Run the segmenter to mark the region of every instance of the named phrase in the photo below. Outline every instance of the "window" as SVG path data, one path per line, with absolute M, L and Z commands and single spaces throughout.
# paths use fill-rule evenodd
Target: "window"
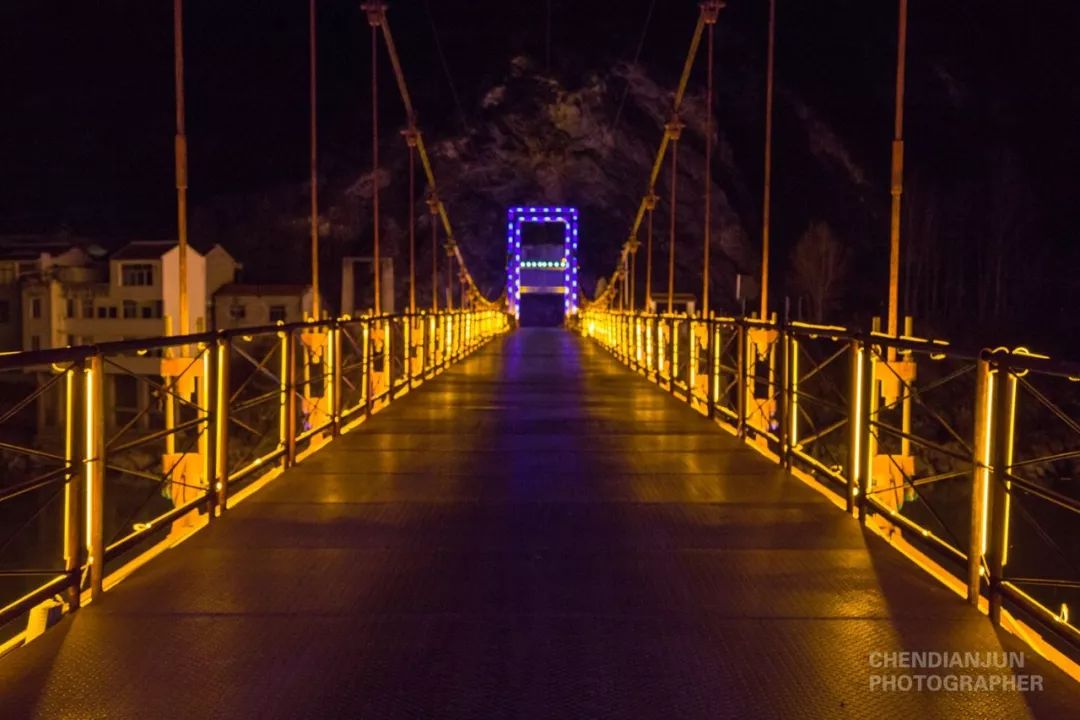
M 163 301 L 157 300 L 154 304 L 154 318 L 161 318 L 164 316 L 163 309 Z
M 96 310 L 96 314 L 99 319 L 103 319 L 107 317 L 107 308 L 104 306 L 98 306 Z
M 151 319 L 153 316 L 154 307 L 148 304 L 141 307 L 141 317 L 144 319 Z
M 286 309 L 284 305 L 271 305 L 269 309 L 269 318 L 270 322 L 286 321 Z
M 134 301 L 124 300 L 123 303 L 123 317 L 126 319 L 133 319 L 137 317 L 137 306 Z
M 88 319 L 94 317 L 94 308 L 92 299 L 86 297 L 82 302 L 82 317 Z
M 76 346 L 78 344 L 75 336 L 69 333 L 67 336 L 67 343 L 66 341 L 67 346 L 72 347 Z
M 108 317 L 115 319 L 117 316 L 117 306 L 110 306 L 107 308 L 108 312 Z
M 36 297 L 31 300 L 31 317 L 34 319 L 40 319 L 42 312 L 42 305 L 41 298 Z
M 65 318 L 74 318 L 76 311 L 76 306 L 75 299 L 70 297 L 66 299 L 66 311 Z
M 0 300 L 0 323 L 7 324 L 10 320 L 10 305 L 9 301 L 4 300 Z
M 235 302 L 229 306 L 229 313 L 230 319 L 239 321 L 246 319 L 246 307 L 243 303 Z
M 39 335 L 31 335 L 30 342 L 31 350 L 36 351 L 41 349 L 41 344 Z
M 126 263 L 121 265 L 121 284 L 124 286 L 152 286 L 154 283 L 154 268 L 152 264 L 148 263 Z

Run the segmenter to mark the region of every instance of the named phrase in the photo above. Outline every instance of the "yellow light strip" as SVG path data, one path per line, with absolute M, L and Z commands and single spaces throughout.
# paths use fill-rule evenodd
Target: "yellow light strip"
M 862 407 L 863 369 L 863 355 L 864 351 L 862 347 L 856 347 L 856 372 L 854 390 L 854 411 L 852 440 L 854 457 L 856 460 L 851 470 L 852 476 L 853 495 L 857 495 L 859 491 L 859 483 L 862 469 L 858 461 L 861 451 L 861 439 L 862 431 L 861 427 Z
M 990 480 L 988 476 L 991 460 L 990 456 L 991 448 L 991 435 L 993 412 L 994 383 L 991 375 L 987 378 L 986 386 L 983 437 L 983 446 L 980 451 L 982 470 L 987 476 L 982 488 L 982 510 L 980 523 L 981 533 L 981 555 L 985 556 L 987 548 L 987 538 Z
M 790 416 L 789 444 L 793 448 L 798 444 L 798 384 L 799 372 L 798 365 L 799 349 L 797 341 L 793 336 L 790 341 L 792 350 L 790 359 L 791 365 L 790 369 L 791 379 L 790 402 L 791 418 Z
M 63 539 L 65 550 L 64 558 L 66 565 L 72 558 L 70 551 L 68 539 L 71 531 L 71 511 L 77 489 L 73 465 L 76 454 L 74 431 L 73 433 L 75 411 L 74 391 L 75 373 L 70 367 L 65 373 L 65 460 L 68 470 L 64 493 L 64 510 Z
M 84 468 L 84 473 L 86 490 L 85 527 L 86 532 L 85 539 L 87 549 L 91 548 L 92 540 L 91 536 L 93 497 L 93 462 L 96 458 L 90 456 L 95 450 L 94 401 L 95 392 L 94 375 L 88 367 L 84 372 L 84 411 L 85 445 L 87 456 Z
M 1009 412 L 1005 453 L 1006 473 L 1011 468 L 1013 461 L 1013 455 L 1016 419 L 1017 397 L 1017 377 L 1010 374 L 1008 378 L 1009 404 Z M 1011 482 L 1006 478 L 1004 535 L 1003 542 L 1002 563 L 1003 567 L 1008 563 L 1009 536 L 1011 521 Z
M 720 386 L 720 349 L 721 335 L 720 328 L 716 327 L 713 331 L 714 335 L 713 340 L 713 372 L 712 379 L 713 383 L 712 392 L 713 400 L 714 404 L 719 402 Z

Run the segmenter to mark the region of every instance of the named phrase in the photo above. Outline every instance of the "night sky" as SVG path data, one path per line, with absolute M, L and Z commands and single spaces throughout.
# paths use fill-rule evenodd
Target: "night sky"
M 124 238 L 169 236 L 174 228 L 171 0 L 103 0 L 91 4 L 54 0 L 8 0 L 0 6 L 0 85 L 4 98 L 0 121 L 0 162 L 3 168 L 0 232 L 52 231 L 62 227 L 112 243 Z M 1080 91 L 1076 78 L 1080 16 L 1074 4 L 1047 0 L 1029 3 L 911 0 L 907 122 L 908 165 L 957 183 L 973 181 L 989 148 L 1006 147 L 1017 156 L 1035 205 L 1029 210 L 1032 233 L 1052 251 L 1073 249 L 1079 217 Z M 221 196 L 304 182 L 307 169 L 307 0 L 188 0 L 186 7 L 188 123 L 192 209 Z M 797 93 L 834 128 L 887 202 L 897 3 L 860 0 L 779 0 L 778 91 Z M 517 53 L 544 62 L 547 3 L 503 0 L 399 0 L 390 3 L 390 18 L 426 134 L 459 133 L 489 86 Z M 321 169 L 327 177 L 354 175 L 369 164 L 368 27 L 357 0 L 319 0 Z M 551 69 L 569 86 L 589 69 L 632 59 L 651 0 L 551 0 Z M 756 81 L 764 69 L 765 0 L 730 0 L 720 19 L 717 71 Z M 658 0 L 640 58 L 653 74 L 674 81 L 697 13 L 697 2 Z M 387 129 L 401 124 L 401 110 L 384 63 Z M 740 148 L 752 178 L 761 138 L 747 136 Z M 459 111 L 436 48 L 437 32 L 461 107 Z M 783 142 L 778 138 L 775 173 L 784 174 Z

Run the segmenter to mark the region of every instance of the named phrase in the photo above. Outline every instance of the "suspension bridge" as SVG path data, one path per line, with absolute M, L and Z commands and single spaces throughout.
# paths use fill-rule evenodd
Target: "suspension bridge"
M 653 299 L 653 221 L 665 159 L 675 198 L 681 103 L 703 38 L 710 60 L 719 2 L 702 3 L 671 114 L 627 241 L 603 290 L 590 299 L 578 285 L 579 210 L 569 205 L 519 205 L 506 209 L 506 288 L 498 299 L 485 298 L 465 265 L 420 132 L 383 5 L 371 3 L 373 112 L 377 120 L 378 53 L 389 56 L 408 119 L 410 301 L 406 313 L 383 313 L 376 271 L 373 308 L 341 317 L 0 355 L 0 375 L 13 390 L 0 410 L 0 447 L 8 477 L 0 488 L 4 543 L 0 564 L 0 699 L 5 717 L 495 717 L 1067 717 L 1080 703 L 1076 517 L 1080 503 L 1051 481 L 1080 453 L 1080 366 L 1021 349 L 968 349 L 893 328 L 881 332 L 712 313 L 707 289 L 678 309 L 673 260 L 678 219 L 670 202 L 666 308 Z M 442 230 L 446 262 L 431 269 L 431 308 L 419 308 L 415 295 L 415 168 L 423 169 L 434 249 Z M 125 382 L 155 399 L 131 409 L 114 402 Z M 377 187 L 374 267 L 379 268 Z

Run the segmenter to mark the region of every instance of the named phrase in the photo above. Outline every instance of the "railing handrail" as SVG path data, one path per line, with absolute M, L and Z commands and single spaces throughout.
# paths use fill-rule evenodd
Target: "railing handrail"
M 615 357 L 742 438 L 769 449 L 769 455 L 790 470 L 805 470 L 841 495 L 845 508 L 864 522 L 873 514 L 892 527 L 910 530 L 908 544 L 945 562 L 960 560 L 970 604 L 987 597 L 991 621 L 999 623 L 1004 597 L 1046 622 L 1052 633 L 1080 649 L 1080 630 L 1063 605 L 1059 614 L 1048 606 L 1058 602 L 1011 591 L 1012 571 L 1006 569 L 1011 518 L 1008 504 L 1034 522 L 1020 495 L 1074 516 L 1080 513 L 1080 499 L 1045 486 L 1024 470 L 1079 457 L 1080 420 L 1072 409 L 1032 380 L 1050 377 L 1080 383 L 1080 363 L 1054 359 L 1023 347 L 974 349 L 939 339 L 856 330 L 835 325 L 684 313 L 647 312 L 635 309 L 585 307 L 579 320 L 580 330 L 611 351 Z M 1064 450 L 1034 452 L 1032 457 L 1014 457 L 1025 448 L 1016 446 L 1017 401 L 1021 394 L 1062 422 L 1072 439 Z M 959 510 L 972 521 L 955 533 L 920 489 L 958 476 L 970 478 L 971 496 Z M 974 391 L 964 389 L 966 401 L 951 393 L 932 395 L 959 407 L 950 415 L 928 404 L 926 393 L 962 378 L 974 378 Z M 825 368 L 846 366 L 847 372 L 826 381 L 826 392 L 836 392 L 840 400 L 817 398 L 801 386 Z M 912 414 L 917 408 L 923 425 L 961 447 L 957 451 L 912 428 Z M 820 446 L 806 446 L 845 426 L 845 434 L 823 457 Z M 807 348 L 817 339 L 832 343 L 822 365 Z M 910 500 L 930 516 L 900 514 Z M 829 429 L 821 433 L 808 413 L 816 410 Z M 1074 581 L 1055 577 L 1044 584 L 1065 587 Z M 953 463 L 943 471 L 926 453 Z M 953 367 L 928 371 L 937 361 L 953 362 Z M 947 418 L 966 418 L 963 430 Z M 904 497 L 889 500 L 883 493 L 902 493 Z M 1047 540 L 1056 552 L 1063 552 L 1053 540 Z M 926 385 L 915 384 L 925 373 Z M 1066 557 L 1065 568 L 1077 566 Z
M 500 313 L 502 310 L 485 308 L 473 311 L 458 309 L 433 312 L 426 311 L 394 313 L 383 313 L 378 315 L 344 316 L 319 320 L 299 321 L 214 330 L 173 336 L 157 336 L 36 350 L 20 350 L 0 354 L 0 371 L 35 366 L 48 365 L 82 360 L 91 355 L 111 355 L 125 352 L 179 347 L 211 343 L 222 339 L 300 330 L 336 327 L 343 325 L 399 318 L 413 318 L 448 315 L 458 315 L 489 312 Z
M 61 591 L 68 593 L 68 609 L 77 610 L 85 584 L 94 599 L 104 590 L 105 564 L 197 509 L 209 520 L 227 509 L 230 494 L 255 472 L 287 467 L 389 403 L 442 372 L 512 326 L 512 318 L 499 307 L 340 317 L 224 329 L 171 337 L 154 337 L 0 355 L 0 370 L 43 372 L 42 365 L 57 371 L 1 414 L 0 422 L 18 416 L 40 398 L 62 386 L 64 394 L 63 454 L 45 452 L 30 445 L 0 442 L 0 451 L 46 459 L 53 466 L 0 490 L 0 503 L 51 485 L 64 485 L 64 567 L 39 574 L 58 576 L 0 608 L 0 627 Z M 120 523 L 124 537 L 105 538 L 104 501 L 109 473 L 124 473 L 179 490 L 171 510 L 135 521 L 134 513 Z M 106 374 L 109 364 L 116 371 L 139 377 L 159 398 L 163 428 L 138 427 L 139 420 L 149 418 L 149 403 L 108 437 Z M 160 368 L 127 369 L 115 356 L 184 346 L 197 348 L 189 363 L 151 356 L 145 359 L 162 362 Z M 229 449 L 239 429 L 258 434 L 255 447 L 266 437 L 270 443 L 255 456 L 242 454 L 230 465 Z M 112 460 L 135 449 L 148 454 L 161 453 L 163 470 L 132 469 Z M 233 414 L 258 406 L 273 407 L 270 431 L 251 430 Z M 239 394 L 264 371 L 269 373 L 274 390 L 259 390 L 254 403 Z M 252 357 L 235 339 L 249 339 L 272 337 L 269 349 Z M 356 362 L 347 363 L 342 339 L 349 338 Z M 182 474 L 190 461 L 201 465 L 192 478 Z M 345 403 L 343 384 L 361 391 Z M 116 442 L 128 431 L 138 434 L 132 441 Z M 228 382 L 235 376 L 244 376 L 235 390 Z M 23 567 L 0 571 L 0 575 L 27 571 Z M 321 339 L 305 335 L 310 330 L 320 331 Z M 176 439 L 186 436 L 187 444 L 181 446 Z M 237 362 L 246 372 L 234 373 Z

